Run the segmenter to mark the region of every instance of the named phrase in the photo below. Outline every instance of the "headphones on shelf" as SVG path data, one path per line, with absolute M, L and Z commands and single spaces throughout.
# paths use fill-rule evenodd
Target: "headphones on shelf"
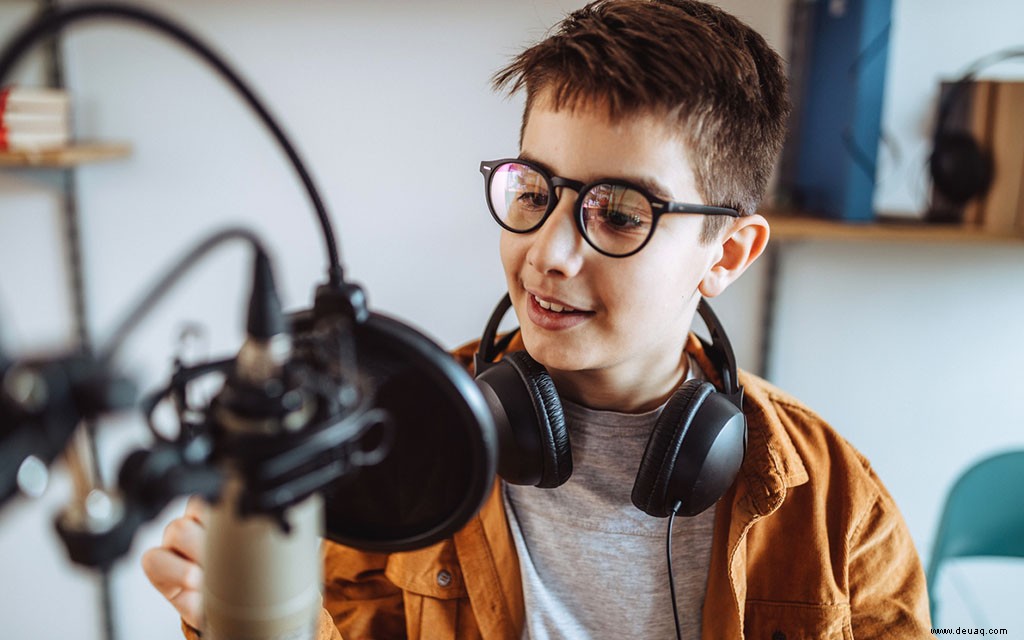
M 969 131 L 952 129 L 949 122 L 951 114 L 965 97 L 970 95 L 968 89 L 978 73 L 988 66 L 1007 59 L 1024 57 L 1024 49 L 1008 49 L 992 53 L 974 62 L 962 76 L 950 86 L 945 95 L 940 98 L 932 151 L 929 158 L 929 169 L 934 188 L 951 203 L 962 205 L 971 199 L 985 194 L 991 185 L 995 170 L 991 150 L 984 146 Z
M 736 361 L 724 329 L 706 301 L 702 298 L 697 310 L 711 334 L 711 343 L 700 339 L 724 386 L 721 392 L 708 381 L 690 380 L 682 383 L 666 403 L 648 439 L 631 494 L 633 505 L 652 516 L 665 518 L 673 512 L 694 517 L 715 503 L 731 487 L 742 462 L 746 445 L 746 420 L 742 410 L 743 388 L 738 384 Z M 507 347 L 518 328 L 495 343 L 497 328 L 512 304 L 507 293 L 492 312 L 474 359 L 476 379 L 495 417 L 499 448 L 498 473 L 507 483 L 553 488 L 567 482 L 573 471 L 571 444 L 560 399 L 548 371 L 524 351 L 506 353 L 498 362 L 494 359 Z

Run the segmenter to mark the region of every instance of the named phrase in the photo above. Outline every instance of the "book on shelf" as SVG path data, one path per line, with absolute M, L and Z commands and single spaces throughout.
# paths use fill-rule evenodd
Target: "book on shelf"
M 61 130 L 69 128 L 69 117 L 48 113 L 39 114 L 35 113 L 9 112 L 0 111 L 0 128 L 6 128 L 12 130 L 37 131 Z
M 967 134 L 977 142 L 980 147 L 986 149 L 991 148 L 991 129 L 994 88 L 994 81 L 974 81 L 958 86 L 958 82 L 942 82 L 938 102 L 940 109 L 948 103 L 948 111 L 945 115 L 942 125 L 942 133 Z M 982 194 L 969 199 L 966 203 L 954 202 L 932 185 L 930 200 L 929 218 L 951 221 L 959 221 L 966 225 L 981 225 L 986 196 Z
M 16 85 L 0 87 L 0 112 L 19 113 L 33 113 L 37 114 L 46 113 L 61 115 L 68 115 L 70 108 L 70 97 L 67 91 L 62 89 L 39 87 L 28 87 Z
M 1001 81 L 992 83 L 994 88 L 991 129 L 991 150 L 994 172 L 992 183 L 984 199 L 984 208 L 980 225 L 986 230 L 1000 233 L 1024 229 L 1024 193 L 1021 188 L 1024 181 L 1024 82 Z
M 66 132 L 31 132 L 9 131 L 0 127 L 0 151 L 38 151 L 62 148 L 68 146 L 70 138 Z
M 791 92 L 795 106 L 778 179 L 788 200 L 803 209 L 824 217 L 854 222 L 865 222 L 874 219 L 873 202 L 878 144 L 881 135 L 882 111 L 892 16 L 892 0 L 851 0 L 843 3 L 815 2 L 791 2 L 791 23 L 794 29 L 791 64 L 794 81 Z
M 13 86 L 0 88 L 0 151 L 42 151 L 67 146 L 71 139 L 70 114 L 70 100 L 67 92 L 59 89 Z
M 967 129 L 983 147 L 988 147 L 991 143 L 992 132 L 991 127 L 994 90 L 994 83 L 990 81 L 973 82 L 971 108 L 966 117 Z M 979 225 L 983 219 L 984 197 L 979 197 L 971 200 L 963 206 L 963 219 L 966 224 Z

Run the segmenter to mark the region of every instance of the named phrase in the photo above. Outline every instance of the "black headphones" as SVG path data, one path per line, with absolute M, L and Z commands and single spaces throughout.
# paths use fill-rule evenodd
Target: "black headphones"
M 950 129 L 949 119 L 957 104 L 970 93 L 966 90 L 979 72 L 988 66 L 1007 59 L 1024 56 L 1024 49 L 1010 49 L 996 52 L 980 59 L 971 65 L 959 80 L 952 84 L 939 103 L 932 153 L 929 158 L 929 166 L 934 188 L 950 202 L 956 205 L 963 205 L 970 199 L 983 195 L 990 188 L 994 175 L 994 165 L 990 149 L 986 148 L 967 131 Z
M 738 384 L 735 358 L 725 331 L 705 300 L 701 299 L 697 310 L 711 334 L 711 343 L 701 340 L 722 381 L 724 391 L 718 391 L 709 381 L 687 380 L 674 392 L 662 411 L 649 438 L 632 491 L 634 506 L 655 517 L 666 517 L 674 511 L 685 516 L 695 516 L 714 504 L 730 488 L 742 464 L 746 443 L 746 421 L 742 410 L 743 390 Z M 495 418 L 499 449 L 498 473 L 507 483 L 552 488 L 563 484 L 573 472 L 571 447 L 559 396 L 547 371 L 524 351 L 506 353 L 500 361 L 493 361 L 507 346 L 518 329 L 495 343 L 498 326 L 512 304 L 508 293 L 497 305 L 486 327 L 474 360 L 476 377 Z

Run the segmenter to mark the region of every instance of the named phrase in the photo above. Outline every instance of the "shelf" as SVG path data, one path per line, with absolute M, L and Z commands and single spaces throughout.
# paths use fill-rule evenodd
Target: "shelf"
M 62 168 L 76 166 L 89 163 L 112 160 L 127 157 L 131 151 L 130 145 L 126 143 L 79 142 L 72 146 L 56 149 L 33 151 L 0 151 L 0 167 L 11 168 Z
M 996 232 L 974 227 L 949 224 L 938 224 L 913 221 L 894 221 L 890 219 L 865 223 L 851 223 L 789 214 L 769 212 L 765 214 L 771 228 L 771 239 L 777 241 L 810 240 L 863 241 L 890 241 L 920 243 L 924 242 L 978 244 L 1024 244 L 1024 230 Z

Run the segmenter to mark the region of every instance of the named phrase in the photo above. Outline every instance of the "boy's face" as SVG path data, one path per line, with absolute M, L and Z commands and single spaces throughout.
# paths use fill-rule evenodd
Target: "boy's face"
M 549 369 L 557 384 L 567 381 L 578 390 L 583 384 L 644 385 L 646 377 L 678 373 L 683 346 L 698 299 L 697 290 L 703 278 L 723 253 L 720 243 L 700 244 L 703 215 L 662 215 L 649 242 L 637 255 L 617 259 L 599 254 L 580 235 L 574 219 L 575 191 L 560 189 L 558 206 L 538 230 L 523 235 L 502 230 L 500 252 L 511 296 L 528 353 Z M 521 156 L 545 166 L 553 175 L 587 183 L 600 178 L 622 178 L 641 185 L 661 185 L 652 194 L 671 200 L 702 204 L 685 148 L 674 133 L 655 116 L 631 116 L 613 125 L 602 109 L 554 110 L 538 95 L 523 131 Z M 570 312 L 545 309 L 553 304 L 574 309 Z

